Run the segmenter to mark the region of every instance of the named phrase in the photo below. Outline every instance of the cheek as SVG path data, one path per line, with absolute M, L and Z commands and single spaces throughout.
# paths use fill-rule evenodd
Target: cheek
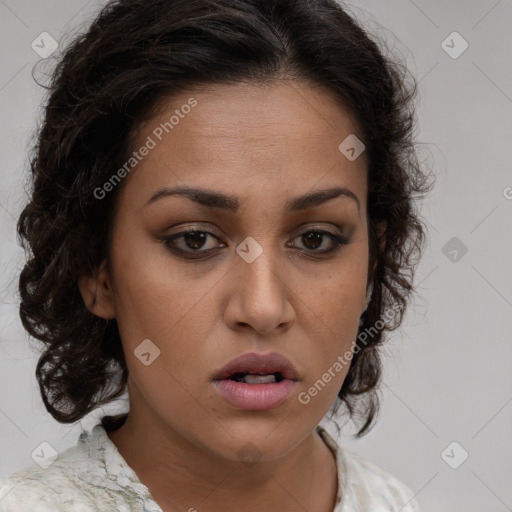
M 324 278 L 324 285 L 314 294 L 304 288 L 301 299 L 304 303 L 304 309 L 309 311 L 310 328 L 319 330 L 320 339 L 324 339 L 331 352 L 342 348 L 353 341 L 357 335 L 359 320 L 365 300 L 366 272 L 359 269 L 355 271 L 341 272 L 337 275 L 332 274 Z
M 181 273 L 176 271 L 162 256 L 161 248 L 156 245 L 148 249 L 147 245 L 144 251 L 144 245 L 128 247 L 121 253 L 121 243 L 118 244 L 117 251 L 112 253 L 116 271 L 116 291 L 115 296 L 116 316 L 122 337 L 126 340 L 141 341 L 146 338 L 159 337 L 173 330 L 201 298 L 200 286 L 185 286 L 185 281 Z
M 203 345 L 211 334 L 214 310 L 208 290 L 214 287 L 215 281 L 201 280 L 192 280 L 158 257 L 147 258 L 135 247 L 131 250 L 129 259 L 121 257 L 116 263 L 118 271 L 116 275 L 116 317 L 128 366 L 134 380 L 140 378 L 144 380 L 144 386 L 167 388 L 171 394 L 180 387 L 176 380 L 187 388 L 197 385 L 197 379 L 190 370 L 201 365 Z M 142 367 L 137 355 L 141 353 L 140 345 L 148 339 L 151 343 L 145 342 L 153 359 L 153 352 L 159 355 L 149 367 Z
M 305 297 L 304 318 L 308 318 L 308 324 L 305 328 L 309 335 L 309 367 L 308 378 L 305 384 L 307 395 L 302 403 L 309 401 L 317 403 L 321 407 L 326 407 L 334 400 L 342 385 L 351 364 L 353 347 L 358 333 L 361 308 L 365 295 L 365 272 L 342 274 L 345 278 L 330 276 L 326 283 L 317 294 Z

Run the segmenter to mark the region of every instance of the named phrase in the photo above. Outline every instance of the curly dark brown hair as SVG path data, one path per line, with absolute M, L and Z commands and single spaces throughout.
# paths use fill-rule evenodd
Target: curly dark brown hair
M 399 313 L 369 337 L 360 338 L 339 396 L 353 419 L 362 419 L 359 437 L 372 427 L 379 406 L 378 387 L 381 377 L 380 348 L 388 332 L 400 326 L 411 293 L 415 266 L 422 252 L 427 227 L 419 216 L 417 202 L 430 188 L 426 173 L 422 172 L 413 136 L 415 117 L 413 103 L 418 87 L 404 65 L 382 54 L 385 44 L 367 33 L 340 4 L 331 0 L 121 0 L 108 3 L 88 28 L 67 46 L 51 75 L 44 114 L 30 158 L 31 176 L 30 200 L 21 213 L 16 230 L 28 257 L 19 279 L 21 321 L 30 335 L 44 343 L 35 372 L 46 409 L 61 423 L 75 423 L 91 411 L 123 394 L 128 374 L 117 323 L 94 316 L 84 304 L 77 284 L 80 276 L 92 273 L 104 261 L 108 262 L 115 206 L 121 186 L 99 201 L 93 191 L 104 184 L 132 153 L 135 130 L 162 98 L 196 85 L 270 82 L 285 77 L 327 88 L 355 117 L 363 136 L 368 164 L 368 191 L 369 279 L 373 284 L 373 295 L 359 333 L 372 329 L 388 309 Z M 104 416 L 101 423 L 108 431 L 121 427 L 127 415 Z M 382 249 L 377 226 L 385 220 L 385 245 Z

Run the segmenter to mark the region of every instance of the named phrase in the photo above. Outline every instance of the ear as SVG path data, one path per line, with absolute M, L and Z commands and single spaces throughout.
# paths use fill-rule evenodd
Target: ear
M 106 261 L 103 262 L 93 275 L 84 275 L 79 278 L 78 282 L 78 286 L 85 305 L 95 315 L 105 319 L 110 319 L 115 318 L 115 310 L 114 306 L 113 295 L 110 278 L 106 265 Z

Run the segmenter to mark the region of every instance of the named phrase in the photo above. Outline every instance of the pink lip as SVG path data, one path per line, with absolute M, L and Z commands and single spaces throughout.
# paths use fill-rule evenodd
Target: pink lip
M 223 380 L 214 381 L 214 385 L 223 397 L 233 406 L 241 409 L 252 410 L 263 410 L 275 408 L 285 401 L 297 383 L 296 381 L 285 379 L 278 383 L 260 384 L 247 384 L 227 379 Z
M 233 406 L 241 409 L 252 410 L 263 410 L 275 408 L 286 400 L 297 383 L 298 377 L 297 371 L 289 360 L 277 353 L 260 354 L 256 353 L 247 353 L 232 360 L 219 371 L 215 375 L 212 380 L 215 387 L 225 400 Z M 244 372 L 262 374 L 280 372 L 283 378 L 280 382 L 264 384 L 249 384 L 234 381 L 229 378 L 232 374 Z

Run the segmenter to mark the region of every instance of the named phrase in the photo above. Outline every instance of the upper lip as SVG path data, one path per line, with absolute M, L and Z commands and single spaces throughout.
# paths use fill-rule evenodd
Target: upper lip
M 277 353 L 269 353 L 265 354 L 253 353 L 247 353 L 231 360 L 213 376 L 213 380 L 221 380 L 226 379 L 237 373 L 256 373 L 267 374 L 280 372 L 283 378 L 293 380 L 298 380 L 298 374 L 292 363 L 285 357 Z

